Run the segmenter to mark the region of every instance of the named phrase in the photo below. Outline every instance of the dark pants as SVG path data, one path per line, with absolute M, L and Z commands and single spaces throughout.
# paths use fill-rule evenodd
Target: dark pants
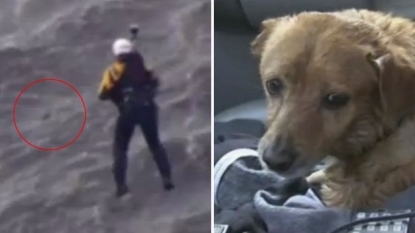
M 158 131 L 158 120 L 157 107 L 155 103 L 148 105 L 134 107 L 134 109 L 127 112 L 120 111 L 120 114 L 117 120 L 115 130 L 115 135 L 113 147 L 113 155 L 114 159 L 113 168 L 114 179 L 118 187 L 126 185 L 126 173 L 128 162 L 127 154 L 130 141 L 134 132 L 135 126 L 139 125 L 140 126 L 146 141 L 152 154 L 160 173 L 163 178 L 170 178 L 171 170 L 167 155 L 160 141 Z

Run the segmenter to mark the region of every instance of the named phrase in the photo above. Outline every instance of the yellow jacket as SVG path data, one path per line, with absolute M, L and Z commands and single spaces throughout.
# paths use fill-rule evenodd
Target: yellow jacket
M 106 68 L 103 74 L 102 80 L 99 87 L 98 92 L 99 98 L 102 99 L 107 99 L 108 97 L 109 92 L 113 89 L 114 85 L 119 81 L 125 69 L 125 64 L 119 61 L 116 61 Z

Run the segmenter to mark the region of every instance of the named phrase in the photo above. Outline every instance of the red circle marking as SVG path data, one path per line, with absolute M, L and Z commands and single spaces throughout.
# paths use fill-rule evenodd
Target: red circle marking
M 21 139 L 29 145 L 36 149 L 45 151 L 49 151 L 60 150 L 70 146 L 72 144 L 79 138 L 82 133 L 84 129 L 86 124 L 87 112 L 86 106 L 84 100 L 82 96 L 76 88 L 67 82 L 56 78 L 44 78 L 33 82 L 26 86 L 19 94 L 16 99 L 14 103 L 13 110 L 13 120 L 14 126 Z M 69 87 L 77 94 L 81 101 L 83 106 L 84 112 L 83 123 L 81 128 L 77 135 L 69 142 L 66 144 L 62 146 L 53 148 L 45 148 L 37 146 L 33 144 L 24 137 L 19 130 L 16 121 L 16 108 L 19 100 L 22 94 L 29 88 L 34 85 L 45 81 L 53 81 L 62 83 L 68 86 Z

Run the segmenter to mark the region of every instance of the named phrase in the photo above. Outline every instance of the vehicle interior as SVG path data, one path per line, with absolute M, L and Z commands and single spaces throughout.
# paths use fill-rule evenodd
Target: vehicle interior
M 214 100 L 215 122 L 223 122 L 235 119 L 252 119 L 264 121 L 265 115 L 265 102 L 258 72 L 258 61 L 251 56 L 250 49 L 250 44 L 259 32 L 261 23 L 265 18 L 275 17 L 307 11 L 333 11 L 352 8 L 376 10 L 388 12 L 410 18 L 415 18 L 415 1 L 411 0 L 335 0 L 313 0 L 313 1 L 301 0 L 215 0 L 214 49 L 215 54 L 214 67 Z

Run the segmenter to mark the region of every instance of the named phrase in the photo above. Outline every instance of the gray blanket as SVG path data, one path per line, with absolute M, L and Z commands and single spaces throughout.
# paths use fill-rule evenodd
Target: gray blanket
M 254 203 L 256 209 L 268 228 L 269 233 L 325 233 L 351 221 L 351 210 L 326 207 L 314 193 L 310 188 L 305 195 L 297 195 L 289 198 L 281 204 L 277 204 L 280 197 L 274 193 L 264 190 L 269 186 L 277 182 L 281 182 L 283 178 L 271 173 L 261 170 L 255 150 L 245 150 L 233 151 L 220 158 L 215 165 L 215 173 L 214 177 L 215 205 L 225 208 L 234 208 L 250 202 Z M 415 202 L 413 198 L 415 195 L 415 187 L 410 189 L 394 197 L 385 204 L 385 208 L 398 210 L 407 209 L 415 209 Z

